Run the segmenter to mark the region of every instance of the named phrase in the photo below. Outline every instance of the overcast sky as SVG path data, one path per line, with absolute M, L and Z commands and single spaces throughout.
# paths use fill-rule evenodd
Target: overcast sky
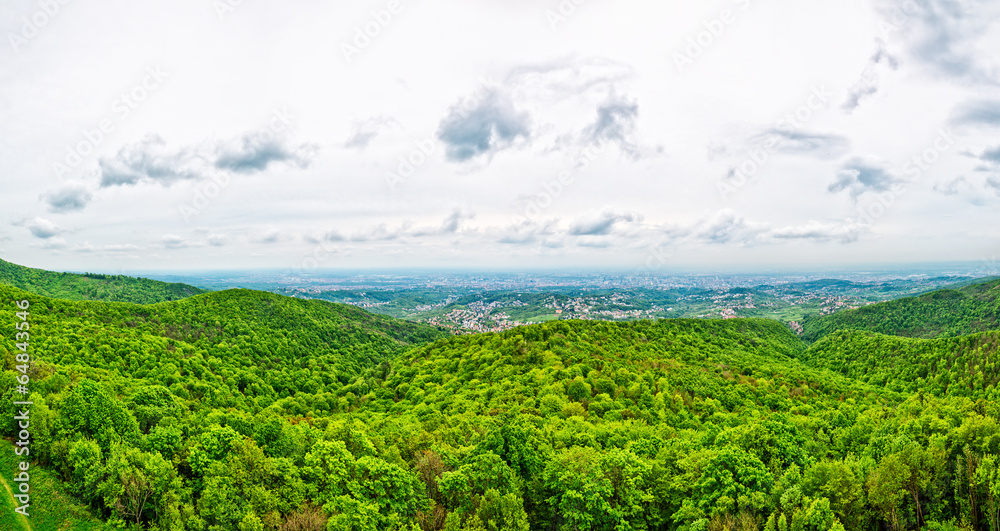
M 422 0 L 407 1 L 123 0 L 5 0 L 0 9 L 0 258 L 45 269 L 123 271 L 163 269 L 457 266 L 658 268 L 694 264 L 734 265 L 990 260 L 1000 252 L 1000 60 L 1000 2 L 981 0 L 843 0 L 636 1 Z

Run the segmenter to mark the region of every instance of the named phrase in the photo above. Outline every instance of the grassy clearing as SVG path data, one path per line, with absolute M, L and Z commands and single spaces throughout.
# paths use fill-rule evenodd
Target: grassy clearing
M 32 464 L 29 472 L 31 476 L 31 497 L 28 519 L 14 512 L 15 502 L 8 489 L 16 489 L 16 485 L 12 480 L 21 457 L 14 455 L 14 447 L 9 441 L 0 439 L 0 518 L 0 529 L 15 531 L 109 531 L 113 529 L 99 520 L 91 511 L 62 490 L 62 484 L 55 475 Z

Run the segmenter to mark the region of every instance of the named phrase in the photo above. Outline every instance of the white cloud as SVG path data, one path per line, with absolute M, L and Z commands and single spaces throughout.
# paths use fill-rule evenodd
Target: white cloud
M 973 227 L 990 227 L 1000 198 L 1000 174 L 994 154 L 1000 110 L 995 93 L 998 4 L 979 0 L 928 0 L 898 17 L 899 1 L 867 0 L 849 10 L 837 3 L 751 2 L 703 51 L 679 72 L 670 58 L 697 39 L 717 13 L 701 4 L 677 1 L 583 4 L 553 32 L 542 4 L 526 2 L 415 3 L 348 63 L 339 45 L 370 17 L 370 8 L 350 3 L 309 2 L 306 12 L 275 3 L 245 3 L 222 21 L 203 5 L 151 0 L 97 5 L 75 12 L 74 24 L 51 24 L 17 54 L 4 56 L 5 75 L 18 82 L 0 84 L 0 101 L 15 101 L 0 123 L 0 211 L 7 214 L 6 254 L 25 263 L 77 269 L 292 267 L 318 247 L 337 250 L 337 266 L 466 265 L 633 265 L 632 251 L 661 242 L 678 247 L 678 256 L 715 263 L 748 258 L 787 263 L 831 258 L 845 261 L 975 259 L 985 243 Z M 938 129 L 954 127 L 955 145 L 912 181 L 906 163 L 932 145 Z M 887 214 L 866 227 L 850 224 L 858 209 L 904 181 L 908 185 Z M 141 85 L 147 65 L 160 65 L 170 76 L 140 101 L 122 102 L 122 92 Z M 718 177 L 743 164 L 757 168 L 737 192 L 720 198 Z M 0 26 L 14 28 L 38 6 L 19 0 L 0 12 Z M 766 144 L 775 146 L 762 163 L 753 158 Z M 386 173 L 407 173 L 390 188 Z M 196 217 L 179 214 L 184 206 L 197 209 Z
M 188 240 L 178 235 L 168 234 L 161 237 L 160 241 L 163 246 L 169 249 L 182 249 L 190 246 Z
M 584 236 L 589 236 L 606 235 L 611 234 L 617 224 L 622 223 L 632 223 L 641 222 L 643 219 L 642 215 L 634 212 L 617 212 L 610 209 L 606 209 L 596 214 L 590 214 L 583 216 L 572 222 L 569 229 L 569 233 L 573 235 Z
M 15 223 L 15 225 L 24 227 L 35 237 L 41 239 L 50 239 L 67 231 L 49 219 L 39 217 L 35 217 L 30 219 Z

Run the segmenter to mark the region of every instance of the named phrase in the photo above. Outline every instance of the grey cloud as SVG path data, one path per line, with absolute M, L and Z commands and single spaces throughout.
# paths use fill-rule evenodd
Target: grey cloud
M 438 132 L 438 138 L 445 143 L 447 159 L 456 162 L 463 162 L 481 156 L 491 156 L 495 153 L 511 146 L 518 139 L 528 139 L 530 135 L 530 118 L 528 114 L 517 110 L 509 96 L 495 90 L 484 97 L 475 107 L 468 111 L 458 105 L 452 108 L 448 116 L 441 121 Z
M 580 59 L 573 57 L 566 57 L 550 61 L 546 63 L 523 65 L 511 70 L 505 78 L 507 84 L 531 94 L 535 98 L 548 101 L 560 101 L 592 91 L 608 92 L 619 82 L 633 76 L 633 69 L 627 65 L 610 60 L 597 58 L 587 59 Z
M 870 57 L 868 63 L 859 79 L 849 90 L 847 99 L 842 105 L 842 109 L 849 113 L 858 107 L 863 99 L 876 93 L 879 89 L 879 71 L 883 66 L 893 70 L 899 67 L 899 60 L 888 51 L 885 41 L 881 39 L 876 39 L 876 49 Z
M 619 98 L 613 92 L 607 100 L 598 107 L 596 121 L 584 129 L 584 137 L 591 144 L 600 146 L 607 142 L 616 143 L 623 153 L 635 159 L 640 157 L 640 149 L 635 138 L 636 121 L 638 117 L 638 104 L 625 98 Z
M 358 242 L 381 241 L 389 241 L 398 239 L 406 234 L 406 227 L 404 226 L 397 229 L 388 229 L 386 225 L 383 223 L 365 232 L 356 234 L 351 237 L 351 241 Z
M 247 174 L 263 171 L 274 163 L 288 163 L 303 168 L 308 167 L 315 156 L 316 147 L 309 144 L 303 144 L 299 146 L 290 146 L 286 140 L 266 130 L 262 132 L 247 134 L 238 140 L 229 142 L 218 147 L 215 154 L 215 167 L 239 173 Z
M 1000 171 L 1000 145 L 992 148 L 987 148 L 980 152 L 967 149 L 959 152 L 964 156 L 974 159 L 980 163 L 974 167 L 975 171 L 993 173 Z
M 210 246 L 219 247 L 224 246 L 229 243 L 230 239 L 229 237 L 221 234 L 212 234 L 208 236 L 207 241 Z
M 67 231 L 49 220 L 40 217 L 36 217 L 31 219 L 20 221 L 13 224 L 16 226 L 22 226 L 29 230 L 34 237 L 41 239 L 50 239 Z
M 123 146 L 112 159 L 103 158 L 99 159 L 102 187 L 133 185 L 143 181 L 157 182 L 167 186 L 181 180 L 199 179 L 199 172 L 195 170 L 199 162 L 198 158 L 192 151 L 185 149 L 174 151 L 167 150 L 165 140 L 155 135 L 150 135 L 135 144 Z
M 738 215 L 731 209 L 723 209 L 697 225 L 692 233 L 695 237 L 707 243 L 720 244 L 732 243 L 744 245 L 759 242 L 768 229 L 766 224 L 750 222 L 743 217 Z
M 395 126 L 399 126 L 399 122 L 392 118 L 379 116 L 370 118 L 364 121 L 356 122 L 353 126 L 351 135 L 343 145 L 347 148 L 356 148 L 360 151 L 365 149 L 384 129 Z
M 93 195 L 83 184 L 71 183 L 44 194 L 40 197 L 48 203 L 50 211 L 60 213 L 81 210 L 92 200 Z
M 576 241 L 576 245 L 581 247 L 594 248 L 607 248 L 611 246 L 611 242 L 606 239 L 602 238 L 597 238 L 590 236 L 583 236 Z
M 957 125 L 975 125 L 1000 126 L 1000 101 L 992 100 L 977 100 L 967 102 L 956 108 L 952 115 L 951 122 Z
M 829 186 L 828 190 L 833 193 L 849 190 L 853 199 L 866 192 L 873 191 L 888 191 L 895 184 L 902 181 L 894 176 L 889 166 L 874 158 L 854 157 L 843 164 L 836 181 Z
M 984 151 L 979 158 L 983 161 L 989 163 L 996 164 L 1000 164 L 1000 146 L 998 146 L 993 148 L 984 150 Z
M 447 234 L 452 234 L 459 231 L 458 230 L 464 220 L 473 218 L 472 214 L 468 214 L 458 209 L 457 209 L 447 217 L 441 225 L 441 232 Z
M 139 142 L 123 146 L 114 157 L 99 159 L 101 187 L 133 185 L 146 182 L 159 184 L 168 187 L 179 181 L 201 179 L 214 169 L 246 174 L 264 171 L 276 163 L 286 163 L 303 168 L 309 166 L 317 151 L 316 146 L 307 143 L 294 146 L 277 132 L 267 129 L 222 142 L 177 148 L 169 148 L 165 140 L 157 135 L 148 135 Z
M 995 18 L 995 3 L 985 0 L 921 0 L 917 2 L 906 2 L 901 4 L 895 0 L 883 0 L 881 4 L 886 20 L 896 20 L 893 26 L 903 34 L 910 55 L 937 73 L 974 82 L 995 83 L 994 74 L 991 70 L 993 65 L 983 64 L 983 59 L 990 56 L 977 51 L 977 44 Z
M 609 210 L 605 210 L 595 216 L 586 216 L 576 220 L 570 225 L 569 234 L 574 235 L 607 235 L 613 230 L 615 225 L 620 222 L 639 222 L 643 220 L 642 216 L 636 213 L 627 212 L 619 213 Z
M 341 242 L 346 241 L 346 238 L 339 232 L 335 230 L 330 230 L 318 236 L 308 234 L 303 236 L 304 240 L 310 243 L 317 244 L 321 244 L 324 242 Z
M 947 181 L 941 181 L 934 184 L 933 189 L 938 192 L 944 195 L 955 195 L 960 191 L 959 189 L 961 185 L 967 185 L 968 183 L 964 176 L 960 176 Z
M 977 157 L 986 164 L 978 170 L 992 172 L 986 179 L 985 184 L 987 189 L 991 189 L 1000 196 L 1000 146 L 986 149 Z
M 847 152 L 850 146 L 850 142 L 848 138 L 842 135 L 826 134 L 784 129 L 771 129 L 758 136 L 757 142 L 763 144 L 772 144 L 775 150 L 783 153 L 814 156 L 820 158 L 837 158 Z
M 542 237 L 551 236 L 555 233 L 557 219 L 549 220 L 539 223 L 525 219 L 502 230 L 497 240 L 499 243 L 508 244 L 527 244 L 542 240 L 543 245 L 549 240 Z
M 167 234 L 160 239 L 160 243 L 165 247 L 171 249 L 179 249 L 189 247 L 187 240 L 180 236 L 171 234 Z
M 921 15 L 923 32 L 920 36 L 913 51 L 919 58 L 943 72 L 956 76 L 967 76 L 974 73 L 976 63 L 966 43 L 978 33 L 975 29 L 975 21 L 970 18 L 962 2 L 954 0 L 928 0 Z
M 262 244 L 271 244 L 289 240 L 290 238 L 277 229 L 269 229 L 251 237 L 251 241 Z
M 662 226 L 659 230 L 659 236 L 665 237 L 664 243 L 671 245 L 690 243 L 699 243 L 711 245 L 734 245 L 749 246 L 794 241 L 816 241 L 821 242 L 837 240 L 843 243 L 854 242 L 870 228 L 856 221 L 849 220 L 842 222 L 822 222 L 810 221 L 806 224 L 774 228 L 769 223 L 752 221 L 727 207 L 691 224 Z
M 884 64 L 893 70 L 898 69 L 899 65 L 899 60 L 888 51 L 885 41 L 881 39 L 876 39 L 876 49 L 873 53 L 870 59 L 870 64 Z
M 844 243 L 854 242 L 864 233 L 868 231 L 869 227 L 863 224 L 855 222 L 837 223 L 822 223 L 811 221 L 805 225 L 785 227 L 771 231 L 770 236 L 780 240 L 804 240 L 823 241 L 838 240 Z
M 849 90 L 847 98 L 840 108 L 847 112 L 851 112 L 860 106 L 861 100 L 871 95 L 875 94 L 879 90 L 877 77 L 863 76 Z
M 499 237 L 497 241 L 504 244 L 524 244 L 536 241 L 537 235 L 531 231 L 523 230 L 520 231 L 516 230 L 511 230 Z
M 439 235 L 454 234 L 458 232 L 463 221 L 474 218 L 473 214 L 467 213 L 460 209 L 455 209 L 449 216 L 444 219 L 440 227 L 435 229 L 427 228 L 413 231 L 410 235 L 417 236 Z

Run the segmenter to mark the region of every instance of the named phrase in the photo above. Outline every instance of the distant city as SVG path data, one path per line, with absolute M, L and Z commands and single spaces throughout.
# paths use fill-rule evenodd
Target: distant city
M 802 330 L 800 322 L 806 318 L 966 283 L 997 274 L 977 263 L 873 266 L 867 269 L 743 274 L 723 273 L 689 273 L 581 272 L 555 271 L 527 272 L 395 271 L 316 271 L 312 272 L 266 271 L 246 271 L 191 273 L 143 273 L 151 278 L 186 283 L 212 290 L 235 288 L 257 289 L 300 298 L 319 299 L 356 306 L 372 312 L 448 328 L 456 333 L 491 332 L 547 321 L 576 319 L 613 321 L 667 318 L 719 318 L 758 317 L 781 320 L 799 334 Z

